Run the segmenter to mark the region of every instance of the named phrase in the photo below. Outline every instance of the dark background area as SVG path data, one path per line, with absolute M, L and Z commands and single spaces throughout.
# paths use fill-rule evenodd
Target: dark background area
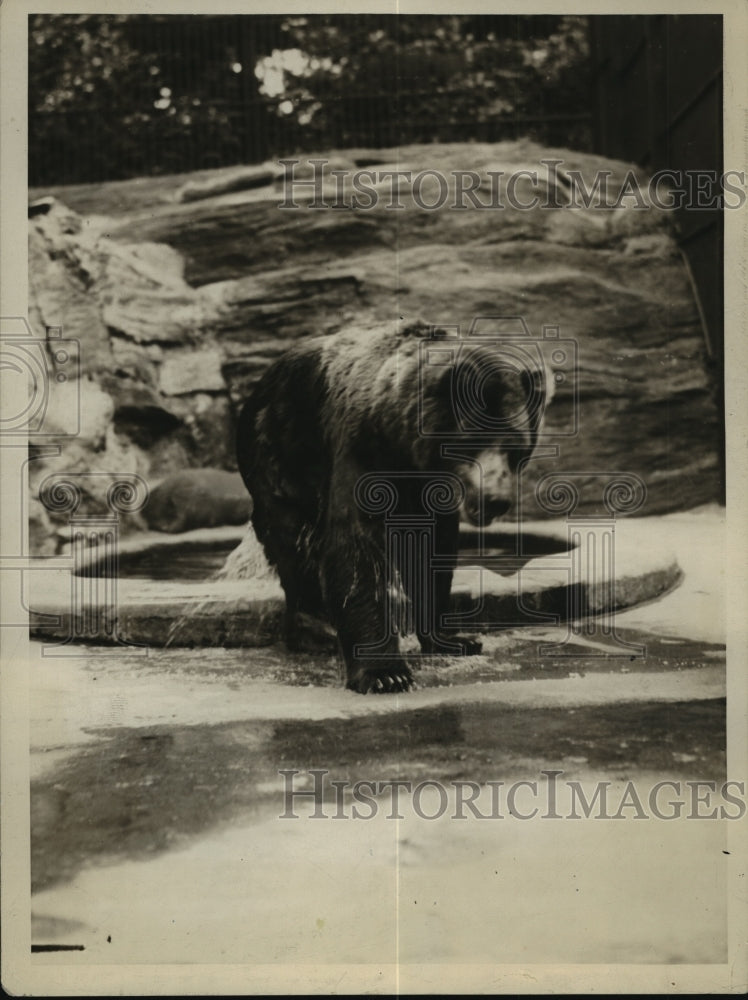
M 657 170 L 722 172 L 722 19 L 720 15 L 576 16 L 409 15 L 36 15 L 29 18 L 29 185 L 36 188 L 169 174 L 246 163 L 334 148 L 379 147 L 418 142 L 497 141 L 527 137 L 545 145 L 595 152 Z M 678 238 L 693 280 L 720 409 L 723 373 L 723 233 L 721 209 L 685 207 L 677 212 Z
M 656 15 L 590 17 L 591 82 L 594 116 L 593 149 L 613 158 L 633 161 L 653 172 L 666 168 L 682 171 L 711 171 L 720 176 L 723 171 L 722 66 L 722 15 Z M 720 412 L 723 408 L 723 214 L 718 207 L 695 208 L 683 207 L 677 214 L 679 242 L 690 271 L 701 314 Z
M 558 16 L 366 15 L 123 16 L 119 15 L 33 15 L 30 19 L 30 185 L 81 183 L 218 167 L 322 149 L 470 140 L 495 141 L 527 136 L 546 144 L 590 148 L 592 112 L 587 18 Z M 268 62 L 282 71 L 263 77 Z M 298 53 L 284 67 L 281 53 Z

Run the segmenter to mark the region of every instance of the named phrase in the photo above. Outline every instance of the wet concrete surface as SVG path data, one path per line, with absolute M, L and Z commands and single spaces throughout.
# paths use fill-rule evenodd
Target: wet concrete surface
M 36 891 L 72 877 L 81 867 L 163 851 L 242 816 L 244 823 L 284 812 L 282 769 L 326 769 L 335 779 L 348 782 L 406 780 L 473 781 L 481 784 L 518 771 L 523 763 L 534 777 L 544 768 L 561 769 L 568 778 L 584 779 L 591 769 L 624 779 L 645 769 L 685 779 L 725 780 L 725 701 L 713 698 L 677 703 L 646 701 L 630 704 L 540 708 L 482 704 L 442 705 L 372 717 L 307 721 L 300 719 L 242 721 L 218 725 L 170 726 L 96 730 L 94 740 L 34 783 L 32 815 L 33 887 Z
M 661 602 L 626 612 L 616 621 L 616 635 L 574 634 L 567 628 L 512 629 L 485 636 L 482 656 L 414 659 L 418 688 L 407 696 L 363 697 L 343 690 L 335 656 L 287 653 L 280 645 L 248 650 L 155 650 L 149 655 L 88 646 L 67 649 L 68 657 L 43 656 L 36 642 L 32 652 L 32 941 L 84 949 L 64 954 L 65 963 L 261 962 L 723 962 L 726 955 L 726 865 L 729 821 L 720 818 L 718 790 L 708 806 L 694 806 L 689 781 L 725 782 L 725 657 L 718 618 L 719 580 L 706 559 L 693 555 L 699 571 Z M 542 789 L 554 769 L 592 796 L 597 782 L 606 781 L 614 813 L 631 781 L 644 799 L 661 780 L 674 781 L 684 800 L 680 818 L 643 818 L 630 802 L 615 821 L 568 818 L 521 820 L 534 801 L 525 785 L 514 813 L 503 799 L 499 818 L 487 796 L 492 784 L 533 781 Z M 378 788 L 373 816 L 354 817 L 353 783 L 411 781 L 400 794 L 402 819 L 393 819 L 392 790 Z M 313 790 L 313 768 L 327 771 L 320 807 L 301 795 L 292 800 L 298 819 L 280 818 L 287 806 L 283 770 L 296 771 L 294 790 Z M 455 784 L 476 783 L 483 819 L 457 809 Z M 419 806 L 414 789 L 419 782 L 442 782 L 449 802 L 439 815 L 439 789 L 427 786 Z M 40 953 L 34 962 L 61 962 L 60 953 Z M 719 522 L 713 515 L 707 527 L 719 538 Z

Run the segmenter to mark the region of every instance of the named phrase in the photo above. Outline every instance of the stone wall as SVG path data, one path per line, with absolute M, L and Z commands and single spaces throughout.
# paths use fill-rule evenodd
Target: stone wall
M 277 167 L 231 169 L 184 176 L 36 191 L 30 221 L 30 323 L 40 338 L 51 325 L 79 342 L 79 378 L 63 390 L 53 385 L 49 419 L 80 403 L 80 433 L 56 458 L 42 457 L 31 463 L 31 493 L 50 471 L 137 472 L 152 486 L 179 469 L 206 466 L 234 469 L 232 429 L 238 405 L 265 366 L 297 337 L 415 317 L 467 331 L 474 317 L 522 317 L 535 338 L 550 326 L 578 344 L 578 365 L 559 385 L 547 418 L 548 441 L 559 446 L 559 454 L 533 461 L 526 483 L 528 510 L 537 478 L 550 470 L 580 473 L 582 511 L 599 505 L 598 472 L 628 472 L 642 477 L 648 492 L 641 514 L 688 508 L 719 497 L 718 437 L 721 423 L 712 398 L 697 307 L 666 213 L 650 207 L 569 209 L 563 172 L 548 195 L 560 207 L 513 208 L 506 202 L 505 177 L 523 168 L 545 175 L 541 159 L 559 159 L 590 181 L 598 169 L 610 170 L 612 190 L 630 168 L 624 163 L 522 143 L 432 145 L 330 154 L 333 167 L 402 170 L 479 171 L 483 181 L 477 195 L 486 202 L 501 171 L 500 208 L 445 208 L 430 212 L 417 207 L 401 181 L 401 210 L 388 209 L 390 182 L 385 183 L 378 206 L 368 211 L 310 210 L 310 189 L 296 191 L 297 210 L 279 210 L 284 195 Z M 47 546 L 54 527 L 37 507 L 36 547 Z M 529 202 L 534 192 L 527 182 L 516 187 L 516 196 Z M 579 429 L 574 436 L 553 436 L 572 427 L 575 410 Z M 434 191 L 424 184 L 423 199 L 434 199 Z M 134 515 L 130 528 L 144 524 Z

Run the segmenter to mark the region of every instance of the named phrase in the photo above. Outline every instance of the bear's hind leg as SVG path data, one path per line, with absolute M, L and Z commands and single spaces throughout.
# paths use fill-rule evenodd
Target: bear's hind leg
M 310 535 L 310 514 L 297 504 L 275 498 L 271 504 L 255 501 L 253 524 L 256 535 L 261 542 L 268 560 L 276 568 L 285 597 L 285 608 L 282 620 L 282 637 L 289 651 L 327 651 L 334 647 L 334 641 L 319 622 L 325 618 L 325 613 L 318 568 L 315 559 L 300 541 Z M 257 490 L 258 499 L 265 495 Z

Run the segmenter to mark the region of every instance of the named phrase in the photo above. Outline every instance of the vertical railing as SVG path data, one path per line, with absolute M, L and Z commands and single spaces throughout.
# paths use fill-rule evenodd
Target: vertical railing
M 104 473 L 57 473 L 47 477 L 40 486 L 39 497 L 45 508 L 54 516 L 69 514 L 70 548 L 73 562 L 70 591 L 70 604 L 66 617 L 68 623 L 67 636 L 59 643 L 45 647 L 45 654 L 84 640 L 123 646 L 134 646 L 118 630 L 119 531 L 121 515 L 134 513 L 143 507 L 148 497 L 148 488 L 144 480 L 135 474 L 121 475 L 116 478 Z M 105 495 L 106 512 L 81 512 L 86 484 L 100 485 L 103 476 L 108 480 Z
M 599 639 L 606 645 L 606 655 L 615 655 L 616 650 L 631 655 L 642 655 L 645 647 L 624 640 L 616 633 L 615 620 L 616 607 L 615 529 L 617 517 L 634 513 L 642 506 L 646 497 L 646 486 L 639 477 L 631 473 L 552 473 L 543 477 L 536 486 L 536 498 L 541 509 L 554 516 L 566 516 L 569 548 L 568 557 L 570 571 L 566 613 L 562 616 L 567 623 L 567 634 L 561 642 L 541 645 L 540 654 L 560 655 L 576 638 Z M 586 507 L 589 503 L 590 481 L 599 480 L 601 513 L 577 515 L 580 493 L 577 483 L 584 480 Z

